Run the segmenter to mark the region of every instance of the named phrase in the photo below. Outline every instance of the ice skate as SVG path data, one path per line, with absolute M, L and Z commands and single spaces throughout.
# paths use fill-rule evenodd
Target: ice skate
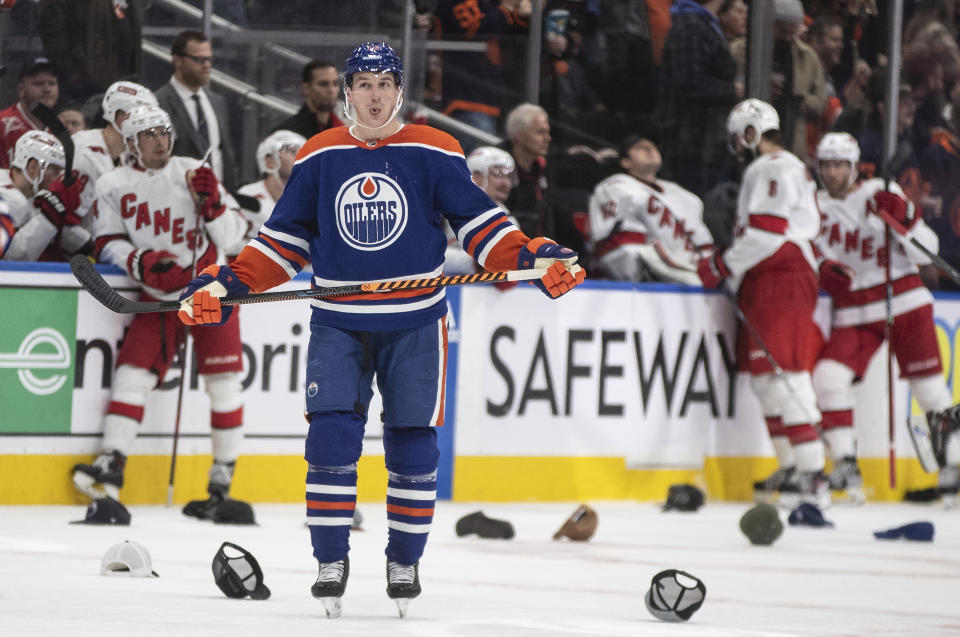
M 772 474 L 763 480 L 757 481 L 753 483 L 754 493 L 754 501 L 760 503 L 775 503 L 780 492 L 785 485 L 789 485 L 794 483 L 796 479 L 796 474 L 795 467 L 786 467 L 784 468 L 779 468 Z
M 92 464 L 76 464 L 73 469 L 73 483 L 78 490 L 93 499 L 108 497 L 118 500 L 119 491 L 123 484 L 123 474 L 127 457 L 118 451 L 100 453 Z
M 387 560 L 387 595 L 395 601 L 400 618 L 404 618 L 407 613 L 407 608 L 410 600 L 418 596 L 421 592 L 418 573 L 418 562 L 410 566 Z
M 865 496 L 862 477 L 855 456 L 846 456 L 835 462 L 834 470 L 829 474 L 827 479 L 830 491 L 843 493 L 836 494 L 835 499 L 855 505 L 862 505 L 865 501 Z
M 938 485 L 937 489 L 942 505 L 947 509 L 954 509 L 960 506 L 960 470 L 955 466 L 949 466 L 941 469 L 938 476 Z
M 780 505 L 792 510 L 802 502 L 813 504 L 822 510 L 829 508 L 832 504 L 827 476 L 821 471 L 813 471 L 801 472 L 797 471 L 795 482 L 783 486 L 781 490 Z
M 320 600 L 323 605 L 328 618 L 340 618 L 342 608 L 341 603 L 341 598 L 344 594 L 349 574 L 349 558 L 345 556 L 344 560 L 328 563 L 319 563 L 318 578 L 311 588 L 311 592 L 314 597 Z
M 182 511 L 184 515 L 202 520 L 213 520 L 215 511 L 219 505 L 227 499 L 234 471 L 235 463 L 218 463 L 214 462 L 209 472 L 208 498 L 203 500 L 192 500 L 185 505 Z

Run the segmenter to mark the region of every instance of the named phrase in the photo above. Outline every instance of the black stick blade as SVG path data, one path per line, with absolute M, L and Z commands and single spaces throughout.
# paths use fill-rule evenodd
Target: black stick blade
M 71 270 L 78 281 L 96 300 L 109 309 L 117 313 L 126 314 L 161 312 L 179 309 L 179 303 L 175 301 L 169 302 L 141 302 L 129 300 L 118 293 L 107 283 L 96 269 L 93 263 L 85 255 L 76 255 L 71 258 L 70 263 Z

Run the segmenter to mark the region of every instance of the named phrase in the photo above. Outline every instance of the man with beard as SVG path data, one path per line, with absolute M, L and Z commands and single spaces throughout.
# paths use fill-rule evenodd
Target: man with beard
M 344 124 L 334 112 L 339 96 L 340 81 L 338 72 L 334 64 L 321 60 L 312 60 L 304 66 L 301 76 L 304 104 L 297 113 L 282 121 L 271 131 L 288 130 L 298 134 L 307 139 L 323 131 Z
M 210 81 L 213 59 L 211 42 L 202 32 L 188 30 L 179 33 L 171 46 L 174 68 L 174 74 L 168 83 L 155 92 L 160 106 L 169 114 L 177 134 L 173 154 L 200 159 L 204 158 L 210 148 L 209 160 L 214 172 L 220 181 L 231 191 L 237 186 L 237 179 L 235 155 L 230 139 L 226 102 L 222 96 L 206 88 Z

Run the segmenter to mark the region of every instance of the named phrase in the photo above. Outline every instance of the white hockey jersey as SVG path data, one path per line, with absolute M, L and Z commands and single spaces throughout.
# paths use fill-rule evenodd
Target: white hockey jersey
M 841 262 L 853 269 L 855 273 L 850 295 L 834 299 L 833 326 L 842 327 L 882 321 L 886 316 L 886 275 L 884 262 L 885 224 L 875 213 L 874 195 L 885 188 L 883 179 L 871 179 L 855 185 L 844 199 L 835 199 L 825 191 L 818 191 L 816 195 L 822 221 L 821 230 L 816 244 L 825 257 Z M 893 283 L 893 310 L 895 316 L 932 303 L 933 299 L 919 276 L 918 266 L 930 263 L 926 255 L 908 243 L 895 240 L 890 265 L 891 279 Z M 939 241 L 935 233 L 921 220 L 912 228 L 911 235 L 935 254 L 938 250 Z M 895 183 L 890 183 L 890 191 L 907 199 L 900 187 Z
M 762 155 L 753 161 L 744 172 L 738 201 L 732 246 L 723 254 L 724 262 L 731 273 L 730 282 L 734 289 L 738 289 L 744 275 L 752 268 L 777 252 L 785 243 L 790 242 L 798 246 L 815 273 L 817 266 L 811 243 L 817 236 L 820 225 L 820 217 L 816 207 L 815 185 L 802 162 L 789 152 L 779 151 Z
M 269 191 L 265 179 L 241 186 L 238 190 L 238 194 L 254 197 L 260 203 L 259 211 L 251 211 L 241 207 L 240 211 L 249 224 L 247 231 L 242 240 L 231 246 L 226 248 L 227 255 L 234 256 L 238 254 L 246 244 L 258 234 L 261 226 L 270 216 L 276 203 Z
M 220 185 L 220 196 L 228 209 L 213 221 L 204 222 L 195 211 L 195 205 L 188 187 L 187 172 L 201 166 L 200 160 L 174 155 L 162 170 L 149 170 L 128 166 L 114 168 L 96 182 L 96 201 L 94 207 L 95 235 L 99 260 L 111 263 L 126 270 L 128 254 L 137 249 L 164 250 L 175 255 L 178 266 L 188 268 L 193 264 L 195 240 L 198 259 L 207 252 L 211 240 L 217 250 L 217 263 L 226 263 L 222 246 L 230 246 L 241 240 L 248 226 L 236 202 Z M 144 291 L 161 301 L 177 299 L 178 292 L 166 292 L 144 285 Z
M 80 197 L 80 204 L 76 212 L 77 216 L 86 218 L 96 199 L 95 184 L 100 177 L 115 168 L 115 164 L 103 135 L 103 129 L 92 129 L 80 131 L 71 136 L 75 149 L 73 169 L 77 171 L 83 186 Z
M 658 180 L 654 183 L 646 183 L 628 174 L 620 173 L 599 182 L 590 198 L 589 205 L 591 239 L 594 244 L 594 252 L 612 276 L 629 279 L 631 274 L 614 264 L 635 263 L 637 258 L 623 260 L 619 254 L 641 245 L 660 243 L 667 254 L 675 260 L 679 266 L 695 273 L 697 264 L 697 249 L 712 246 L 713 240 L 703 221 L 703 203 L 697 196 L 670 181 Z
M 15 232 L 5 250 L 0 254 L 0 258 L 12 261 L 36 261 L 57 234 L 57 228 L 22 193 L 13 183 L 9 170 L 0 170 L 0 205 L 4 208 L 0 212 L 6 214 L 12 222 Z

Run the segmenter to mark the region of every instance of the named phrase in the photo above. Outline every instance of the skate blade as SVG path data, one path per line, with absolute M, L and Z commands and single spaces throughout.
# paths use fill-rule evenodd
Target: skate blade
M 410 600 L 406 598 L 399 598 L 394 600 L 397 606 L 398 612 L 401 619 L 405 618 Z
M 95 482 L 94 478 L 82 472 L 75 472 L 73 476 L 73 484 L 77 490 L 94 500 L 109 497 L 118 500 L 119 490 L 116 486 L 102 484 Z
M 778 494 L 773 491 L 764 491 L 754 490 L 754 502 L 758 504 L 776 504 L 778 499 Z
M 341 598 L 337 597 L 325 597 L 323 598 L 319 598 L 324 607 L 327 618 L 333 619 L 341 617 L 342 607 Z
M 934 473 L 938 471 L 940 467 L 932 443 L 930 427 L 925 415 L 912 414 L 908 419 L 907 428 L 918 459 L 923 469 L 927 473 Z
M 848 488 L 844 490 L 834 491 L 832 495 L 832 499 L 835 504 L 850 506 L 861 506 L 865 504 L 866 500 L 865 494 L 862 488 Z

